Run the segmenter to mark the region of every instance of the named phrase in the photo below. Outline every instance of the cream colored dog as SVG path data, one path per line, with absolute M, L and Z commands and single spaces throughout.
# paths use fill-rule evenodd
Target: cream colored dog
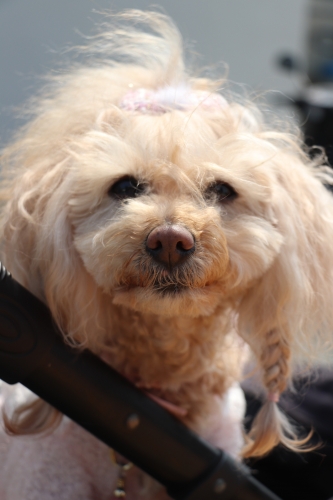
M 2 214 L 2 260 L 14 277 L 47 304 L 68 342 L 91 349 L 200 434 L 235 457 L 263 455 L 280 442 L 293 449 L 303 445 L 278 409 L 277 401 L 289 382 L 294 361 L 308 355 L 328 337 L 333 327 L 333 199 L 321 182 L 332 183 L 331 171 L 306 157 L 297 138 L 270 128 L 252 105 L 243 106 L 225 98 L 222 83 L 189 76 L 184 68 L 180 36 L 170 20 L 163 15 L 133 11 L 116 17 L 117 25 L 92 40 L 93 59 L 55 78 L 46 93 L 33 104 L 35 116 L 3 154 L 3 192 L 7 201 Z M 44 402 L 37 400 L 23 404 L 4 420 L 10 434 L 39 434 L 35 436 L 2 436 L 0 494 L 1 500 L 111 499 L 119 471 L 110 461 L 108 448 L 71 422 L 61 416 Z M 266 399 L 244 444 L 242 432 L 243 398 L 236 382 L 240 381 L 244 340 L 256 357 Z M 127 475 L 127 498 L 166 499 L 164 491 L 151 485 L 135 469 Z M 122 25 L 129 20 L 148 24 L 148 32 Z

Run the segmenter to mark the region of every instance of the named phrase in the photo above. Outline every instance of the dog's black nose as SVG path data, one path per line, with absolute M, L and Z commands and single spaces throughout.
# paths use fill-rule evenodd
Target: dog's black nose
M 171 268 L 185 261 L 195 250 L 195 243 L 194 238 L 190 232 L 186 228 L 179 225 L 163 225 L 155 228 L 148 236 L 146 243 L 146 249 L 153 259 L 159 263 Z

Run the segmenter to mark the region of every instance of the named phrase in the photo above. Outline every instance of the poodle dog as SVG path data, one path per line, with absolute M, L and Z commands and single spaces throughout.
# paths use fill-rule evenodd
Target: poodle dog
M 333 184 L 333 176 L 320 157 L 309 159 L 298 136 L 268 125 L 252 103 L 241 104 L 225 90 L 226 82 L 190 75 L 183 61 L 180 34 L 164 14 L 132 11 L 114 17 L 83 51 L 94 56 L 54 77 L 45 92 L 31 106 L 34 116 L 2 154 L 1 259 L 17 280 L 48 305 L 66 341 L 82 349 L 89 348 L 199 434 L 237 458 L 263 455 L 280 442 L 295 451 L 304 445 L 278 407 L 279 396 L 289 384 L 295 365 L 301 361 L 313 362 L 320 347 L 328 350 L 333 323 L 333 198 L 323 184 Z M 3 384 L 1 395 L 5 411 L 0 460 L 0 496 L 2 500 L 109 499 L 125 494 L 128 499 L 162 500 L 168 498 L 163 489 L 134 467 L 127 473 L 125 492 L 117 491 L 118 466 L 110 461 L 110 449 L 44 402 Z M 265 400 L 247 437 L 242 430 L 244 402 L 239 385 L 246 350 L 254 354 Z

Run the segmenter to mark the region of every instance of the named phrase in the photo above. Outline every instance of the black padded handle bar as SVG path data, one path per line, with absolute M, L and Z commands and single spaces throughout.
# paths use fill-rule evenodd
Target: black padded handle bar
M 249 469 L 233 460 L 224 452 L 206 443 L 134 386 L 126 379 L 89 351 L 80 352 L 64 343 L 47 307 L 13 279 L 0 263 L 0 378 L 11 384 L 19 382 L 66 415 L 163 484 L 171 497 L 177 500 L 280 500 L 250 475 Z

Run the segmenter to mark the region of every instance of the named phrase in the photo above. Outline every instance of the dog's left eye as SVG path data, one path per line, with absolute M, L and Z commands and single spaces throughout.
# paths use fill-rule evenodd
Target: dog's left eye
M 219 202 L 230 201 L 234 199 L 238 196 L 237 193 L 232 186 L 231 187 L 228 183 L 222 182 L 217 182 L 208 187 L 206 194 L 210 197 L 215 196 Z
M 122 199 L 133 198 L 138 196 L 143 193 L 145 189 L 145 185 L 139 182 L 135 177 L 129 176 L 130 177 L 125 177 L 117 181 L 116 183 L 112 185 L 108 192 L 109 195 Z

